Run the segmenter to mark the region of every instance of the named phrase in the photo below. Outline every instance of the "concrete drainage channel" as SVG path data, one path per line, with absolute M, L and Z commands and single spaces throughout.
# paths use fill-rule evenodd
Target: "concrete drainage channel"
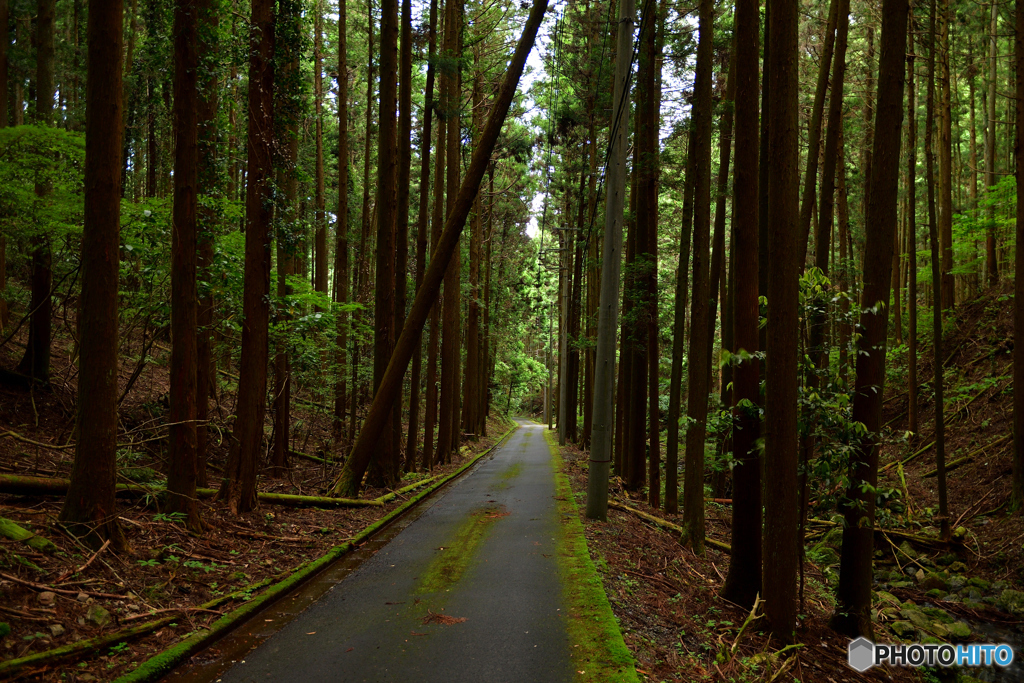
M 474 470 L 485 458 L 493 457 L 494 453 L 516 429 L 514 424 L 495 444 L 431 489 L 425 492 L 406 509 L 397 509 L 398 514 L 355 549 L 346 553 L 289 592 L 235 624 L 226 634 L 209 643 L 171 671 L 159 667 L 151 671 L 152 677 L 142 672 L 148 668 L 146 662 L 122 680 L 156 680 L 164 670 L 166 675 L 161 680 L 196 683 L 215 680 L 235 662 L 244 660 L 246 654 L 282 628 L 318 599 L 343 580 L 425 512 L 449 486 Z

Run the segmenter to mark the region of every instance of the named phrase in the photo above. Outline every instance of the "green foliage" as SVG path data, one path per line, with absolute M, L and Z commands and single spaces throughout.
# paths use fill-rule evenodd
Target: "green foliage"
M 81 232 L 83 201 L 84 134 L 56 128 L 29 126 L 0 128 L 0 232 L 22 239 L 43 236 L 59 241 Z

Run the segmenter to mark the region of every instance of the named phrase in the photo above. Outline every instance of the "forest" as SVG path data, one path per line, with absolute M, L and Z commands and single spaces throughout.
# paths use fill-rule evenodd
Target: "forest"
M 858 673 L 846 665 L 847 641 L 1024 644 L 1024 390 L 1024 354 L 1015 354 L 1015 329 L 1024 324 L 1022 184 L 1024 11 L 1005 0 L 695 0 L 522 0 L 0 0 L 0 262 L 0 664 L 0 675 L 60 681 L 60 662 L 77 662 L 79 680 L 111 680 L 211 624 L 224 608 L 336 551 L 495 447 L 523 416 L 544 424 L 558 444 L 595 563 L 642 680 L 1011 680 L 1023 670 L 914 668 Z

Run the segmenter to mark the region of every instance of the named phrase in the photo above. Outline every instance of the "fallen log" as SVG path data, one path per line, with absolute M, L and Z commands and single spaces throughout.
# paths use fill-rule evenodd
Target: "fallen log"
M 615 501 L 609 501 L 608 507 L 631 513 L 647 521 L 680 534 L 684 531 L 682 527 L 663 519 L 628 506 Z M 714 547 L 724 552 L 731 554 L 731 545 L 705 536 L 705 543 Z
M 57 550 L 57 546 L 44 537 L 38 535 L 28 530 L 9 519 L 0 517 L 0 535 L 12 540 L 22 542 L 35 550 L 49 554 Z
M 947 464 L 945 469 L 947 473 L 958 468 L 963 465 L 971 461 L 978 455 L 990 448 L 1001 444 L 1011 439 L 1012 435 L 1005 435 L 970 453 Z M 924 478 L 934 477 L 937 476 L 937 470 L 933 470 L 923 475 Z
M 35 477 L 0 474 L 0 493 L 19 495 L 66 495 L 69 485 L 69 479 Z M 259 492 L 258 499 L 264 503 L 300 507 L 346 507 L 379 506 L 384 504 L 376 500 L 340 498 Z M 117 484 L 117 495 L 123 497 L 135 497 L 152 496 L 158 499 L 165 495 L 166 491 L 161 487 L 148 487 L 137 484 Z M 198 488 L 195 496 L 200 499 L 213 499 L 217 494 L 219 489 Z
M 376 498 L 375 500 L 382 504 L 387 502 L 398 496 L 414 490 L 438 478 L 439 475 L 435 475 L 421 480 L 405 487 Z

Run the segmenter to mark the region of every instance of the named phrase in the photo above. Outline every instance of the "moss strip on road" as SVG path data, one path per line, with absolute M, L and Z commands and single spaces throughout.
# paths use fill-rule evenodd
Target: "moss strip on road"
M 571 656 L 578 680 L 609 681 L 636 683 L 638 679 L 632 654 L 626 646 L 599 576 L 591 559 L 575 499 L 568 479 L 562 470 L 563 462 L 560 451 L 551 432 L 545 430 L 545 436 L 552 454 L 552 464 L 556 481 L 557 501 L 561 523 L 560 546 L 558 557 L 566 604 L 570 613 L 566 621 L 571 647 Z

